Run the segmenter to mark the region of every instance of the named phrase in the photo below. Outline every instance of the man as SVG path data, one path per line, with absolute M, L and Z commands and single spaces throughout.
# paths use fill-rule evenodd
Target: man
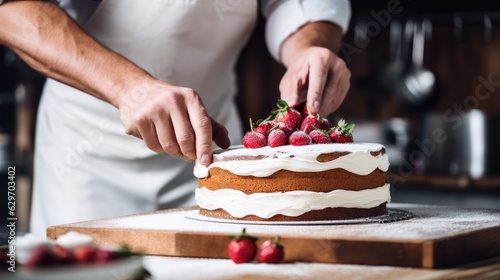
M 45 1 L 11 1 L 0 6 L 0 43 L 12 49 L 31 66 L 48 77 L 38 113 L 35 149 L 35 166 L 31 228 L 34 233 L 43 235 L 47 226 L 57 224 L 142 212 L 194 203 L 193 194 L 196 185 L 191 163 L 196 160 L 205 165 L 211 162 L 212 141 L 222 148 L 239 141 L 241 130 L 233 98 L 236 91 L 233 68 L 240 50 L 248 39 L 256 20 L 257 0 L 166 0 L 146 1 L 124 0 L 58 0 L 56 4 Z M 340 45 L 342 31 L 347 28 L 350 12 L 348 0 L 263 0 L 260 7 L 267 18 L 266 40 L 272 55 L 288 68 L 280 84 L 281 98 L 291 104 L 298 102 L 300 91 L 307 88 L 307 104 L 310 112 L 326 115 L 336 110 L 343 100 L 349 87 L 350 73 L 344 62 L 334 54 Z

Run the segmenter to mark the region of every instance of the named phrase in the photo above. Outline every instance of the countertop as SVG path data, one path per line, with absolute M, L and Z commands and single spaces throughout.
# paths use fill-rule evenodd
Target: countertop
M 213 258 L 161 256 L 144 256 L 144 267 L 152 274 L 152 279 L 320 279 L 500 279 L 500 256 L 498 252 L 483 260 L 446 268 L 421 268 L 404 266 L 347 264 L 340 261 L 328 262 L 305 262 L 299 259 L 293 259 L 281 264 L 260 264 L 256 262 L 235 265 L 229 258 Z M 461 235 L 467 232 L 490 228 L 498 229 L 500 210 L 482 209 L 465 209 L 427 205 L 414 205 L 392 204 L 393 207 L 403 208 L 415 214 L 415 218 L 406 221 L 390 223 L 385 226 L 373 224 L 345 226 L 314 226 L 314 234 L 326 237 L 337 236 L 363 236 L 397 238 L 401 240 L 414 238 L 431 240 L 438 239 L 448 242 L 447 236 L 452 233 Z M 234 233 L 241 229 L 241 225 L 225 224 L 216 224 L 192 221 L 177 212 L 155 212 L 145 215 L 135 215 L 70 224 L 65 226 L 99 237 L 101 241 L 110 240 L 105 233 L 127 229 L 138 238 L 134 243 L 140 243 L 148 234 L 155 233 L 160 246 L 172 241 L 162 237 L 160 233 L 189 228 L 191 232 L 204 231 L 214 232 L 212 250 L 223 252 L 227 247 L 217 245 L 217 233 L 226 232 L 226 228 L 232 228 Z M 268 233 L 284 235 L 289 234 L 287 228 L 269 228 L 265 226 L 254 226 L 248 225 L 246 229 L 258 235 Z M 480 252 L 485 252 L 492 248 L 497 248 L 500 237 L 500 234 L 489 235 L 488 239 L 479 240 L 477 244 L 482 243 Z M 451 248 L 455 255 L 466 251 L 458 249 L 476 243 L 455 243 Z M 295 229 L 297 235 L 309 228 Z M 103 231 L 97 230 L 104 226 L 109 230 Z M 424 219 L 427 226 L 421 226 Z M 380 258 L 380 252 L 373 252 Z M 141 231 L 139 236 L 134 228 Z M 179 241 L 181 236 L 175 235 Z M 199 243 L 199 247 L 207 246 Z M 188 244 L 192 247 L 197 244 Z
M 307 263 L 261 264 L 257 263 L 235 264 L 229 259 L 211 259 L 168 257 L 157 257 L 149 256 L 144 259 L 144 265 L 152 275 L 152 279 L 280 279 L 328 279 L 332 280 L 341 279 L 368 279 L 372 280 L 381 279 L 411 279 L 415 280 L 424 279 L 500 279 L 500 257 L 453 268 L 445 269 L 421 269 L 401 267 L 333 264 L 315 263 Z
M 237 265 L 227 258 L 215 258 L 156 256 L 147 255 L 143 257 L 144 267 L 152 274 L 151 279 L 340 279 L 500 279 L 500 256 L 497 252 L 482 260 L 448 268 L 422 268 L 402 266 L 346 264 L 344 263 L 306 262 L 299 260 L 289 260 L 280 264 L 262 264 L 255 262 Z M 375 224 L 352 226 L 315 226 L 315 234 L 324 236 L 341 235 L 348 237 L 349 235 L 391 236 L 398 232 L 406 232 L 399 239 L 410 239 L 414 237 L 434 239 L 447 236 L 451 231 L 459 234 L 484 228 L 498 229 L 500 211 L 483 209 L 462 209 L 451 207 L 393 204 L 393 206 L 406 209 L 415 214 L 415 218 L 405 221 L 390 223 L 383 227 Z M 193 231 L 225 232 L 224 228 L 228 227 L 240 230 L 241 225 L 222 225 L 194 222 L 171 212 L 153 212 L 145 216 L 136 215 L 91 221 L 72 224 L 74 228 L 88 228 L 89 223 L 95 227 L 105 223 L 112 232 L 125 227 L 131 229 L 138 226 L 143 231 L 149 226 L 158 233 L 162 227 L 170 229 L 183 226 L 186 222 Z M 263 226 L 247 226 L 251 232 L 264 234 L 267 230 L 273 234 L 287 234 L 288 228 L 273 229 Z M 480 248 L 487 250 L 497 246 L 500 239 L 500 234 L 490 235 L 488 239 L 479 242 L 494 245 Z M 110 270 L 111 279 L 126 279 L 128 275 L 118 269 Z M 154 218 L 159 215 L 176 218 L 175 223 L 170 223 L 165 219 L 155 219 L 149 222 L 144 217 Z M 0 279 L 24 279 L 8 274 L 0 273 Z M 213 246 L 213 250 L 225 251 L 227 247 Z M 419 220 L 425 220 L 428 226 L 423 228 L 419 225 Z M 136 223 L 140 217 L 144 224 Z M 452 250 L 459 255 L 461 250 Z M 159 239 L 161 243 L 169 240 Z

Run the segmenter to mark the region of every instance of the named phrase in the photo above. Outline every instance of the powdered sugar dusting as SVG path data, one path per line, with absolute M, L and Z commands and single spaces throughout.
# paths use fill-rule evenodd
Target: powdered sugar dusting
M 323 225 L 298 226 L 276 225 L 245 225 L 248 232 L 257 235 L 289 235 L 322 238 L 340 238 L 345 237 L 402 240 L 413 240 L 417 239 L 424 240 L 434 239 L 493 227 L 500 226 L 500 210 L 461 209 L 453 207 L 416 205 L 410 204 L 389 204 L 390 208 L 405 210 L 414 213 L 414 219 L 384 224 Z M 69 225 L 73 227 L 153 230 L 214 233 L 228 234 L 241 231 L 242 225 L 236 224 L 216 223 L 192 220 L 185 217 L 185 211 L 160 211 L 149 215 L 139 215 L 77 223 Z

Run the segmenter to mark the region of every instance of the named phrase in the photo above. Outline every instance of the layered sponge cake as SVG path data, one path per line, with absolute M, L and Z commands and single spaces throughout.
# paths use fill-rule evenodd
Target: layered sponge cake
M 197 163 L 193 172 L 199 180 L 199 185 L 196 191 L 196 201 L 200 208 L 200 215 L 216 218 L 261 221 L 307 221 L 352 219 L 387 214 L 386 204 L 390 201 L 390 189 L 384 177 L 389 165 L 388 157 L 383 145 L 371 143 L 331 143 L 300 146 L 286 145 L 272 148 L 268 146 L 255 149 L 246 149 L 239 145 L 226 150 L 218 150 L 214 152 L 213 161 L 209 166 L 203 166 Z

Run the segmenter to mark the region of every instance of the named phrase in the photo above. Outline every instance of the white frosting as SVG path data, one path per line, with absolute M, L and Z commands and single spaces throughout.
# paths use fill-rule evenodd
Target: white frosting
M 227 150 L 219 150 L 214 153 L 214 157 L 219 161 L 214 162 L 208 166 L 203 166 L 197 162 L 194 169 L 194 175 L 199 178 L 204 178 L 209 176 L 209 169 L 216 167 L 226 170 L 236 175 L 244 176 L 267 177 L 280 170 L 287 170 L 297 172 L 319 172 L 339 168 L 344 169 L 352 173 L 359 175 L 367 175 L 378 168 L 385 172 L 389 168 L 388 154 L 373 156 L 369 153 L 379 151 L 385 147 L 379 144 L 367 143 L 358 143 L 354 144 L 316 144 L 298 147 L 289 145 L 273 148 L 268 146 L 256 149 L 246 149 L 241 146 L 236 146 Z M 319 162 L 315 159 L 320 155 L 335 152 L 349 152 L 349 154 L 327 162 Z M 263 158 L 256 160 L 239 160 L 221 161 L 226 157 L 232 156 L 263 156 Z
M 77 232 L 71 231 L 59 236 L 55 242 L 57 244 L 67 248 L 73 249 L 80 246 L 85 245 L 93 245 L 94 243 L 92 237 L 88 235 L 79 233 Z
M 376 207 L 385 202 L 390 202 L 390 190 L 389 183 L 377 188 L 357 191 L 341 190 L 334 190 L 330 192 L 295 191 L 285 192 L 261 193 L 246 194 L 238 190 L 230 189 L 221 189 L 214 191 L 210 190 L 205 187 L 196 189 L 196 202 L 202 208 L 210 210 L 222 209 L 229 213 L 233 217 L 240 218 L 250 215 L 255 215 L 261 218 L 269 218 L 278 214 L 295 217 L 303 214 L 312 210 L 319 210 L 331 207 L 358 208 L 371 208 Z

